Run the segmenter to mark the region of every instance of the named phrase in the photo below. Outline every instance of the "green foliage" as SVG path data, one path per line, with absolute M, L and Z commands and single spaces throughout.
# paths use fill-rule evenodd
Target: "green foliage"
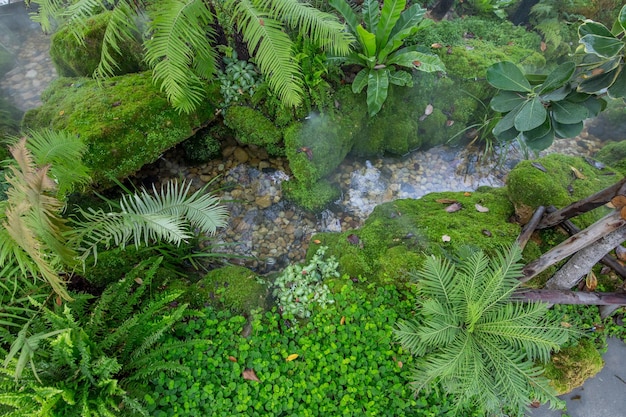
M 367 87 L 367 99 L 368 111 L 371 117 L 380 111 L 387 97 L 389 85 L 412 86 L 412 78 L 409 72 L 402 70 L 396 70 L 396 66 L 427 72 L 444 71 L 443 65 L 437 56 L 417 47 L 402 47 L 406 38 L 416 33 L 426 11 L 418 4 L 414 4 L 405 10 L 406 0 L 386 0 L 380 9 L 376 0 L 366 0 L 361 7 L 362 16 L 358 16 L 346 0 L 332 0 L 328 3 L 337 10 L 345 19 L 349 29 L 358 41 L 360 50 L 354 52 L 342 61 L 348 64 L 356 64 L 364 67 L 357 75 L 352 84 L 353 93 L 357 94 Z
M 196 163 L 204 163 L 221 156 L 221 143 L 219 137 L 219 129 L 213 129 L 209 128 L 198 132 L 192 137 L 182 142 L 182 146 L 185 153 L 185 158 L 190 161 Z
M 162 153 L 188 138 L 201 126 L 214 119 L 216 107 L 209 101 L 204 101 L 195 113 L 188 115 L 180 115 L 169 104 L 166 97 L 152 84 L 150 72 L 110 78 L 101 82 L 83 78 L 60 78 L 52 82 L 48 89 L 42 94 L 43 106 L 29 111 L 24 115 L 23 128 L 35 130 L 50 128 L 56 131 L 65 131 L 82 139 L 88 147 L 82 162 L 91 169 L 94 185 L 105 188 L 115 185 L 114 179 L 122 180 L 139 170 L 143 166 L 156 160 Z M 206 86 L 208 94 L 216 95 L 217 86 Z
M 228 107 L 239 101 L 242 96 L 252 97 L 261 82 L 260 74 L 252 63 L 241 60 L 237 60 L 236 53 L 231 57 L 224 57 L 225 70 L 218 72 L 217 80 L 220 84 L 220 92 L 224 100 L 221 104 L 222 108 Z
M 619 142 L 611 142 L 602 147 L 595 156 L 595 158 L 620 172 L 622 175 L 626 175 L 626 141 L 621 141 Z
M 282 144 L 282 132 L 261 112 L 245 105 L 243 106 L 231 106 L 225 111 L 224 118 L 224 124 L 233 130 L 235 136 L 241 143 L 259 146 L 267 150 L 270 155 L 283 155 L 284 151 Z
M 44 316 L 37 319 L 50 331 L 46 334 L 27 334 L 28 327 L 22 328 L 28 344 L 19 338 L 13 343 L 11 351 L 21 350 L 20 359 L 16 362 L 9 353 L 4 363 L 19 379 L 10 392 L 5 373 L 0 384 L 0 403 L 6 406 L 17 407 L 32 398 L 46 406 L 27 415 L 36 416 L 110 416 L 119 415 L 121 408 L 147 415 L 139 396 L 145 380 L 160 372 L 175 373 L 188 371 L 184 366 L 164 361 L 162 357 L 164 351 L 183 346 L 194 346 L 197 342 L 160 342 L 169 330 L 182 318 L 186 308 L 185 304 L 171 309 L 167 306 L 181 294 L 157 294 L 151 282 L 161 260 L 155 257 L 141 262 L 125 278 L 107 288 L 97 302 L 91 305 L 84 299 L 52 309 L 39 305 Z M 17 370 L 27 371 L 20 362 L 24 352 L 33 359 L 33 371 L 18 375 Z M 35 365 L 41 384 L 34 382 Z M 146 290 L 151 294 L 151 299 L 146 300 Z
M 468 3 L 470 8 L 474 11 L 479 14 L 493 14 L 501 19 L 507 19 L 507 8 L 517 2 L 514 0 L 469 0 Z
M 586 339 L 581 339 L 577 345 L 566 347 L 553 355 L 550 362 L 547 363 L 544 375 L 550 380 L 551 384 L 559 395 L 567 393 L 583 384 L 586 380 L 596 375 L 602 368 L 604 364 L 600 353 L 591 340 Z
M 431 383 L 436 381 L 457 398 L 459 411 L 469 404 L 479 404 L 488 414 L 501 413 L 503 409 L 509 409 L 513 415 L 522 415 L 533 400 L 550 401 L 552 405 L 561 404 L 535 361 L 548 362 L 551 353 L 567 341 L 569 332 L 557 323 L 545 319 L 547 304 L 512 302 L 511 297 L 519 282 L 522 266 L 518 261 L 522 256 L 519 247 L 514 246 L 506 253 L 490 261 L 482 251 L 461 254 L 458 266 L 447 261 L 433 257 L 429 258 L 417 276 L 420 299 L 418 306 L 422 317 L 415 321 L 400 321 L 395 334 L 398 341 L 417 357 L 412 379 L 417 390 L 428 389 Z
M 282 183 L 282 189 L 286 198 L 291 201 L 295 202 L 299 207 L 312 212 L 321 212 L 326 206 L 340 198 L 341 191 L 336 185 L 331 184 L 328 180 L 322 179 L 312 184 L 302 183 L 296 180 L 292 180 Z
M 182 338 L 203 339 L 212 341 L 207 348 L 169 350 L 165 356 L 166 360 L 179 362 L 191 369 L 191 377 L 169 377 L 162 373 L 151 380 L 150 394 L 145 398 L 150 411 L 155 417 L 212 415 L 218 417 L 236 414 L 252 416 L 361 416 L 365 415 L 394 416 L 451 416 L 452 401 L 443 391 L 435 389 L 430 396 L 413 397 L 407 385 L 405 369 L 411 365 L 412 359 L 392 339 L 392 324 L 398 317 L 397 311 L 408 311 L 413 306 L 392 286 L 373 288 L 373 294 L 367 294 L 349 283 L 334 292 L 335 303 L 315 312 L 296 335 L 286 330 L 284 322 L 276 311 L 253 315 L 250 324 L 246 326 L 246 318 L 222 311 L 204 310 L 206 317 L 178 327 L 177 337 Z M 261 382 L 245 380 L 242 374 L 246 370 L 252 370 Z M 285 360 L 292 354 L 300 355 L 292 361 Z M 243 329 L 249 337 L 239 336 Z
M 288 319 L 307 318 L 311 316 L 314 306 L 324 307 L 328 304 L 333 303 L 328 287 L 323 281 L 333 277 L 339 277 L 338 264 L 334 257 L 324 258 L 327 247 L 321 246 L 306 266 L 295 264 L 289 265 L 275 280 L 273 294 L 276 298 L 276 302 L 283 316 Z

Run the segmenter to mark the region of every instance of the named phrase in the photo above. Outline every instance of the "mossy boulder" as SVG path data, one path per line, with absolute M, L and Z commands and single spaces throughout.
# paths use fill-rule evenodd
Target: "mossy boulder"
M 626 140 L 616 142 L 612 142 L 603 147 L 595 156 L 596 159 L 610 166 L 618 171 L 623 175 L 626 175 Z
M 207 85 L 206 96 L 210 98 L 201 103 L 195 112 L 188 114 L 180 114 L 169 103 L 165 95 L 153 84 L 150 71 L 110 78 L 100 82 L 86 78 L 61 78 L 54 81 L 42 96 L 43 106 L 25 113 L 22 127 L 31 129 L 48 128 L 67 131 L 81 137 L 88 146 L 83 162 L 91 169 L 95 185 L 103 189 L 113 184 L 112 178 L 123 179 L 134 173 L 146 164 L 154 162 L 162 153 L 193 135 L 201 126 L 205 126 L 214 118 L 215 108 L 210 97 L 217 97 L 217 86 Z
M 260 111 L 250 107 L 244 105 L 240 106 L 231 106 L 225 111 L 224 120 L 224 124 L 234 132 L 235 137 L 240 143 L 248 145 L 255 145 L 263 148 L 271 155 L 279 156 L 284 154 L 284 147 L 282 146 L 283 134 L 281 130 Z
M 562 208 L 574 202 L 587 197 L 613 184 L 622 178 L 622 174 L 612 175 L 606 175 L 614 171 L 607 169 L 601 170 L 591 165 L 583 158 L 557 154 L 552 154 L 540 159 L 522 161 L 510 172 L 507 178 L 507 188 L 509 197 L 515 207 L 515 211 L 521 223 L 526 223 L 539 206 L 548 206 L 553 205 L 557 208 Z M 591 224 L 604 214 L 600 208 L 572 219 L 579 227 L 584 228 Z
M 341 192 L 340 188 L 336 184 L 332 184 L 327 180 L 323 179 L 313 184 L 302 183 L 295 179 L 282 183 L 282 188 L 285 198 L 295 203 L 300 207 L 306 210 L 314 212 L 319 212 L 331 202 L 335 201 L 340 198 Z
M 254 272 L 244 267 L 234 265 L 230 265 L 210 271 L 199 281 L 192 286 L 183 296 L 183 300 L 188 301 L 192 308 L 202 308 L 209 305 L 219 308 L 226 308 L 238 314 L 245 314 L 256 308 L 265 306 L 268 294 L 266 285 L 260 282 Z
M 548 379 L 559 395 L 565 394 L 582 385 L 588 379 L 596 375 L 604 367 L 604 362 L 599 352 L 595 346 L 592 340 L 585 339 L 581 339 L 577 345 L 564 348 L 551 356 L 551 360 L 545 366 L 545 375 Z
M 315 235 L 307 253 L 307 258 L 313 255 L 319 245 L 329 246 L 327 256 L 334 256 L 338 259 L 341 273 L 354 277 L 370 277 L 379 283 L 402 282 L 408 280 L 408 273 L 420 266 L 425 252 L 440 255 L 457 250 L 461 245 L 469 245 L 492 253 L 514 242 L 520 231 L 520 226 L 507 221 L 514 211 L 504 189 L 486 188 L 467 194 L 460 192 L 431 193 L 419 199 L 398 200 L 377 206 L 360 229 L 337 233 L 323 233 Z M 451 213 L 444 210 L 451 199 L 463 205 L 461 210 Z M 476 209 L 475 204 L 488 208 L 489 212 L 480 212 Z
M 59 75 L 66 77 L 90 77 L 97 68 L 101 58 L 103 40 L 112 11 L 105 11 L 86 20 L 82 34 L 85 42 L 80 43 L 67 24 L 63 26 L 51 37 L 50 55 Z M 110 54 L 116 64 L 113 75 L 121 75 L 136 72 L 144 71 L 148 68 L 143 62 L 143 46 L 138 33 L 136 38 L 131 41 L 119 42 L 121 54 L 111 49 Z

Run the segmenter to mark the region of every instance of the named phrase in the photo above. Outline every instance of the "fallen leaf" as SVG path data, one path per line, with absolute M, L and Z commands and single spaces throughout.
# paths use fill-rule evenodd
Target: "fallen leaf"
M 261 382 L 257 376 L 253 368 L 247 368 L 243 371 L 242 375 L 245 380 L 255 381 L 257 382 Z
M 575 177 L 575 178 L 583 180 L 584 179 L 586 179 L 586 177 L 576 168 L 572 166 L 570 166 L 571 169 Z
M 620 261 L 626 261 L 626 247 L 625 249 L 622 245 L 618 245 L 615 249 L 615 253 L 617 257 Z
M 398 367 L 401 368 L 403 367 L 403 362 L 401 361 L 397 361 Z
M 454 199 L 444 198 L 440 199 L 435 200 L 435 202 L 445 204 L 450 204 L 457 203 L 458 201 Z
M 439 43 L 433 43 L 430 48 L 439 49 L 443 47 L 443 45 Z
M 462 209 L 462 204 L 457 202 L 450 205 L 445 208 L 445 211 L 449 213 L 453 213 L 458 211 Z
M 354 234 L 351 234 L 347 236 L 347 239 L 350 244 L 357 245 L 360 243 L 360 240 L 358 236 Z
M 531 165 L 537 169 L 538 169 L 543 172 L 547 172 L 547 169 L 541 164 L 537 162 L 532 162 Z
M 64 115 L 65 111 L 63 110 L 62 109 L 59 113 L 60 116 Z
M 57 305 L 60 306 L 62 305 L 62 301 L 61 297 L 57 295 L 56 300 L 55 300 Z
M 541 404 L 538 400 L 535 400 L 531 402 L 530 406 L 533 408 L 538 408 L 542 405 Z
M 344 325 L 346 320 L 345 316 L 342 316 L 340 320 L 340 325 Z
M 492 233 L 487 229 L 482 229 L 483 236 L 484 235 L 488 237 L 492 237 Z
M 483 212 L 481 213 L 489 212 L 489 210 L 488 208 L 477 203 L 476 205 L 475 203 L 475 207 L 478 212 Z
M 317 245 L 321 244 L 321 241 L 316 239 L 312 241 L 314 242 L 312 243 L 319 244 Z
M 621 195 L 617 195 L 609 201 L 611 202 L 609 203 L 611 208 L 616 208 L 621 209 L 621 208 L 626 206 L 626 196 Z
M 292 361 L 298 358 L 300 356 L 297 354 L 290 354 L 286 359 L 287 363 L 288 362 Z
M 445 242 L 449 242 L 451 241 L 451 237 L 448 235 L 443 235 L 442 237 L 442 241 Z
M 447 120 L 446 122 L 446 126 L 449 127 L 453 125 L 455 123 L 454 120 Z
M 543 52 L 545 52 L 547 48 L 547 44 L 543 41 L 541 41 L 540 46 L 540 50 Z
M 143 284 L 143 280 L 139 277 L 138 277 L 134 279 L 135 282 L 140 285 Z
M 562 322 L 560 323 L 561 325 L 562 326 L 566 328 L 571 328 L 571 324 L 567 322 Z
M 428 104 L 425 109 L 424 114 L 424 115 L 428 115 L 427 116 L 433 113 L 434 107 L 430 104 Z
M 472 195 L 470 192 L 465 192 L 463 195 L 466 197 L 468 197 Z
M 229 356 L 228 359 L 229 361 L 233 362 L 237 362 L 237 359 L 233 356 Z
M 592 270 L 587 275 L 585 279 L 585 284 L 588 290 L 590 291 L 594 291 L 597 287 L 597 278 Z
M 626 219 L 626 206 L 624 207 L 622 207 L 620 211 L 620 216 L 622 219 Z

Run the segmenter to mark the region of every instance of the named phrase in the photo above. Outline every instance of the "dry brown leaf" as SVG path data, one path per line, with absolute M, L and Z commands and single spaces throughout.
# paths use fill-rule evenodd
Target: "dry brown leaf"
M 449 242 L 451 241 L 451 237 L 448 235 L 443 235 L 442 237 L 442 241 L 445 242 Z
M 398 367 L 401 368 L 403 367 L 403 362 L 401 361 L 397 361 Z
M 445 211 L 449 213 L 453 213 L 458 211 L 462 209 L 462 205 L 461 204 L 457 202 L 450 205 L 445 208 Z
M 466 197 L 468 197 L 472 195 L 470 192 L 465 192 L 463 195 Z
M 233 356 L 229 356 L 228 359 L 229 361 L 233 362 L 237 362 L 237 359 Z
M 618 195 L 611 199 L 610 203 L 612 207 L 612 208 L 616 208 L 621 209 L 621 208 L 626 206 L 626 196 L 620 195 Z
M 62 300 L 60 296 L 58 294 L 56 297 L 55 303 L 56 301 L 57 306 L 61 306 L 62 304 Z
M 60 116 L 63 116 L 65 112 L 64 110 L 61 110 L 59 113 Z
M 594 291 L 597 287 L 597 279 L 593 271 L 590 271 L 587 275 L 585 281 L 586 286 L 589 291 Z
M 481 213 L 489 212 L 489 208 L 486 207 L 479 204 L 475 204 L 475 207 L 478 212 L 483 212 Z
M 435 202 L 443 204 L 450 204 L 457 203 L 458 201 L 458 200 L 446 198 L 441 198 L 443 199 L 436 199 Z
M 622 219 L 626 219 L 626 206 L 624 207 L 622 207 L 620 211 L 620 216 Z
M 618 245 L 615 249 L 615 253 L 619 261 L 626 262 L 626 247 L 625 249 L 622 245 Z
M 133 280 L 138 284 L 141 285 L 143 284 L 143 282 L 142 278 L 138 277 Z
M 433 43 L 430 48 L 439 49 L 443 47 L 443 45 L 439 43 Z
M 434 107 L 430 104 L 428 104 L 425 109 L 424 114 L 425 115 L 427 116 L 433 113 Z
M 314 242 L 312 243 L 319 244 L 317 245 L 321 244 L 321 241 L 317 239 L 316 239 L 312 241 Z
M 346 320 L 345 316 L 342 316 L 340 320 L 340 325 L 344 325 Z
M 562 326 L 566 328 L 571 328 L 571 324 L 567 322 L 562 322 L 560 323 L 561 325 Z
M 253 368 L 247 368 L 243 371 L 242 375 L 245 380 L 255 381 L 257 382 L 261 382 L 257 376 Z
M 587 178 L 576 168 L 572 166 L 570 166 L 571 169 L 574 175 L 577 179 L 581 179 L 582 180 Z
M 543 52 L 545 52 L 547 48 L 547 44 L 543 41 L 541 41 L 540 46 L 540 50 Z

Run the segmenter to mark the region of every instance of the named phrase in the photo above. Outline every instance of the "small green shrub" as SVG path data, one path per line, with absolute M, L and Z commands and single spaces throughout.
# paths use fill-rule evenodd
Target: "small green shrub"
M 323 281 L 329 278 L 340 276 L 337 270 L 338 264 L 334 257 L 324 258 L 327 247 L 322 246 L 318 248 L 315 254 L 306 266 L 296 264 L 288 266 L 275 280 L 273 293 L 280 310 L 285 318 L 309 318 L 315 305 L 323 308 L 328 304 L 333 303 L 328 287 Z
M 218 138 L 216 138 L 210 130 L 199 132 L 192 137 L 184 141 L 182 144 L 186 159 L 195 163 L 205 163 L 221 155 L 221 144 Z
M 217 79 L 220 85 L 220 92 L 223 98 L 221 105 L 222 109 L 228 107 L 236 103 L 243 97 L 249 98 L 254 95 L 261 82 L 261 76 L 257 69 L 252 63 L 237 59 L 236 53 L 233 51 L 233 57 L 224 57 L 225 71 L 218 71 Z

